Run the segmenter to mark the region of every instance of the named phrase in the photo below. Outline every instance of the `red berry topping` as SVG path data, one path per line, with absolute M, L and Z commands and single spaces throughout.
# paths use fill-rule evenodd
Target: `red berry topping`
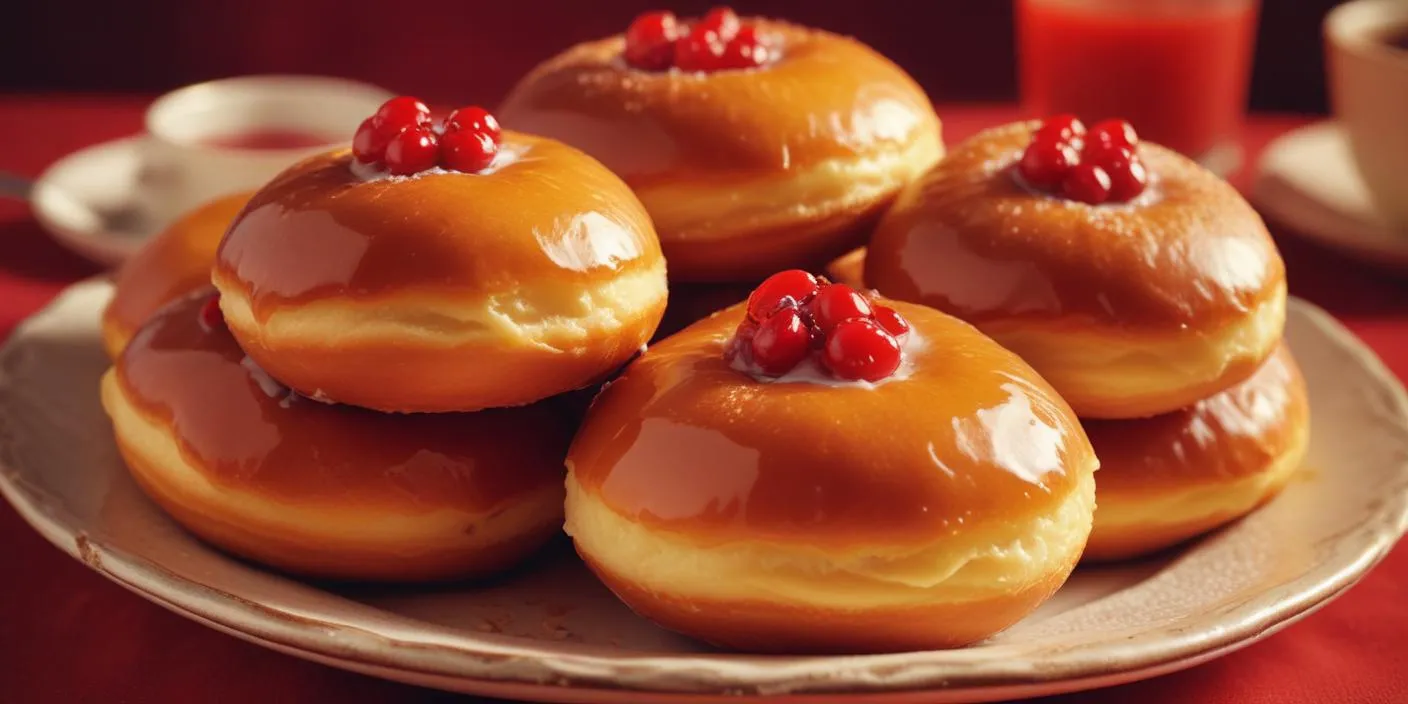
M 421 101 L 410 96 L 398 96 L 383 103 L 374 115 L 361 124 L 354 136 L 352 146 L 354 157 L 362 163 L 381 166 L 386 160 L 386 151 L 391 142 L 402 132 L 408 129 L 428 126 L 431 121 L 429 108 Z
M 398 96 L 391 99 L 382 104 L 372 118 L 377 124 L 391 126 L 398 130 L 410 127 L 428 125 L 431 121 L 430 110 L 425 103 L 416 98 L 408 96 Z
M 501 128 L 496 118 L 486 110 L 478 106 L 470 106 L 460 108 L 452 112 L 444 119 L 444 132 L 459 131 L 468 131 L 484 133 L 497 143 L 501 138 Z
M 1074 115 L 1062 114 L 1044 120 L 1041 127 L 1034 133 L 1032 139 L 1033 143 L 1050 142 L 1057 142 L 1068 143 L 1085 135 L 1086 131 L 1084 124 Z
M 767 375 L 779 376 L 791 370 L 805 358 L 810 350 L 811 333 L 805 320 L 798 310 L 791 308 L 784 308 L 761 323 L 752 337 L 751 346 L 753 362 Z
M 498 144 L 488 132 L 469 130 L 446 131 L 440 138 L 439 151 L 440 164 L 446 169 L 468 173 L 479 172 L 490 165 L 498 152 Z
M 438 159 L 439 153 L 436 134 L 426 126 L 403 130 L 392 138 L 386 147 L 384 160 L 387 169 L 390 173 L 398 175 L 411 175 L 435 166 Z
M 1080 163 L 1080 157 L 1075 148 L 1068 143 L 1056 141 L 1033 141 L 1026 149 L 1018 165 L 1018 171 L 1026 183 L 1036 188 L 1049 190 L 1058 187 L 1074 167 Z
M 1111 179 L 1104 169 L 1092 163 L 1085 163 L 1077 166 L 1070 171 L 1061 184 L 1062 192 L 1067 198 L 1091 205 L 1097 205 L 1109 199 L 1111 194 Z
M 719 60 L 719 68 L 730 69 L 740 69 L 753 68 L 764 65 L 769 60 L 769 51 L 766 45 L 759 38 L 756 28 L 750 25 L 741 28 L 734 37 L 724 48 Z
M 223 327 L 224 323 L 223 314 L 220 307 L 220 296 L 217 294 L 207 299 L 199 313 L 199 321 L 204 330 L 211 331 Z
M 730 7 L 720 6 L 712 9 L 698 22 L 691 28 L 691 32 L 712 32 L 720 42 L 727 43 L 734 39 L 740 29 L 740 22 L 738 16 Z
M 386 145 L 394 134 L 376 123 L 376 118 L 372 117 L 363 121 L 357 130 L 352 141 L 352 150 L 355 158 L 362 163 L 371 164 L 379 164 L 383 161 Z
M 723 45 L 714 33 L 705 31 L 694 31 L 675 42 L 674 65 L 682 71 L 708 71 L 722 68 Z
M 1133 126 L 1125 120 L 1113 119 L 1098 123 L 1088 132 L 1087 142 L 1132 148 L 1139 143 L 1137 134 Z
M 829 333 L 823 352 L 823 360 L 827 368 L 837 377 L 854 380 L 877 381 L 891 375 L 899 367 L 901 360 L 901 350 L 898 341 L 874 321 L 862 318 L 856 318 L 841 322 Z
M 675 43 L 680 34 L 678 23 L 674 14 L 667 11 L 657 11 L 643 14 L 635 19 L 626 31 L 624 57 L 628 64 L 634 67 L 646 70 L 657 71 L 669 68 L 674 61 Z
M 812 300 L 817 293 L 820 285 L 816 277 L 805 271 L 793 269 L 780 272 L 772 275 L 756 288 L 749 296 L 747 309 L 749 318 L 756 322 L 767 319 L 785 305 L 789 298 L 794 306 L 801 306 Z
M 1126 202 L 1133 199 L 1142 194 L 1148 183 L 1147 171 L 1141 160 L 1132 154 L 1129 158 L 1101 164 L 1101 168 L 1107 173 L 1110 181 L 1110 200 L 1118 202 Z
M 872 312 L 872 307 L 867 299 L 848 285 L 842 284 L 832 284 L 821 288 L 808 305 L 816 325 L 822 332 L 829 333 L 842 322 L 852 318 L 869 318 Z
M 902 337 L 909 332 L 910 326 L 906 320 L 891 308 L 879 305 L 873 305 L 873 318 L 880 327 L 898 339 Z

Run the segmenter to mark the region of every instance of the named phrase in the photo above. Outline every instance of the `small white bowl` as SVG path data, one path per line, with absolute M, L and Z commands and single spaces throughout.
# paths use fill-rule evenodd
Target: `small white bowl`
M 290 75 L 257 75 L 216 80 L 185 87 L 159 97 L 148 109 L 145 120 L 148 134 L 142 149 L 141 202 L 152 217 L 165 221 L 221 195 L 258 188 L 286 167 L 310 155 L 347 143 L 362 120 L 371 115 L 392 94 L 376 86 L 339 78 Z M 269 131 L 292 132 L 325 138 L 320 144 L 285 148 L 246 148 L 213 144 L 211 138 Z

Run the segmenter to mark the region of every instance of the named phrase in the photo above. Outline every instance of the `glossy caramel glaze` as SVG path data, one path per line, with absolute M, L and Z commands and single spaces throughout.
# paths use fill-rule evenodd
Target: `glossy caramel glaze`
M 388 507 L 428 511 L 443 507 L 464 511 L 486 510 L 561 480 L 562 464 L 571 431 L 563 415 L 547 404 L 465 414 L 384 414 L 347 406 L 328 405 L 294 395 L 251 364 L 225 328 L 206 329 L 199 314 L 209 297 L 196 294 L 166 308 L 140 330 L 115 367 L 125 395 L 144 415 L 170 426 L 188 463 L 215 484 L 289 502 Z
M 228 226 L 252 194 L 244 193 L 219 198 L 188 213 L 146 243 L 124 263 L 115 278 L 115 293 L 103 316 L 104 342 L 110 356 L 116 357 L 136 330 L 161 307 L 174 300 L 210 284 L 210 272 L 218 244 Z
M 1150 494 L 1230 481 L 1267 471 L 1302 439 L 1310 418 L 1305 383 L 1288 348 L 1283 344 L 1248 380 L 1183 410 L 1146 419 L 1128 420 L 1086 420 L 1083 424 L 1103 466 L 1097 477 L 1099 496 Z
M 1088 441 L 1068 406 L 1022 361 L 961 321 L 922 307 L 896 302 L 894 306 L 928 342 L 915 357 L 913 375 L 872 388 L 758 381 L 728 366 L 723 350 L 744 312 L 737 305 L 653 346 L 598 396 L 573 444 L 567 463 L 579 484 L 625 518 L 704 541 L 769 540 L 863 546 L 867 544 L 918 545 L 997 522 L 1026 519 L 1053 510 L 1096 464 Z
M 906 189 L 879 226 L 868 248 L 865 282 L 892 297 L 930 305 L 979 325 L 1009 320 L 1065 321 L 1133 329 L 1220 329 L 1284 290 L 1284 265 L 1261 219 L 1230 185 L 1183 157 L 1148 142 L 1137 148 L 1153 179 L 1145 194 L 1129 204 L 1092 206 L 1029 191 L 1013 178 L 1013 168 L 1037 123 L 1019 123 L 988 130 L 959 145 L 940 163 Z
M 352 172 L 350 151 L 342 150 L 311 158 L 287 170 L 256 194 L 221 243 L 216 262 L 217 273 L 247 290 L 256 317 L 265 318 L 279 307 L 317 299 L 346 298 L 368 300 L 413 291 L 473 299 L 496 295 L 559 297 L 622 275 L 660 265 L 659 244 L 647 215 L 629 188 L 592 158 L 555 141 L 504 131 L 502 153 L 490 172 L 478 174 L 431 171 L 411 177 L 391 177 L 364 181 Z
M 545 62 L 520 81 L 496 114 L 517 129 L 561 139 L 598 158 L 635 188 L 713 180 L 723 182 L 806 169 L 826 161 L 901 152 L 920 137 L 937 137 L 940 124 L 923 90 L 900 68 L 859 41 L 782 22 L 749 18 L 780 52 L 780 59 L 761 69 L 695 73 L 675 71 L 649 72 L 630 68 L 620 59 L 625 40 L 620 36 L 580 44 Z

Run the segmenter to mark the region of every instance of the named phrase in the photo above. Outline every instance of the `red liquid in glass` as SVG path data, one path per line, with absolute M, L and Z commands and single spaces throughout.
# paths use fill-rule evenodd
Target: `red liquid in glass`
M 293 130 L 266 129 L 213 135 L 201 139 L 202 144 L 219 148 L 257 150 L 298 149 L 315 147 L 329 144 L 335 141 L 324 135 Z
M 1018 14 L 1019 58 L 1025 107 L 1036 116 L 1070 112 L 1089 122 L 1117 116 L 1131 121 L 1142 137 L 1196 158 L 1204 158 L 1217 147 L 1235 142 L 1244 112 L 1256 25 L 1257 3 L 1220 0 L 1170 2 L 1166 0 L 1127 0 L 1123 2 L 1080 0 L 1020 0 Z

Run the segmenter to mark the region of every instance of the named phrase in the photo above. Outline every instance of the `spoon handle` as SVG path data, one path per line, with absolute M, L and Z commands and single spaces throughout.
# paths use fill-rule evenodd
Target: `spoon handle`
M 32 180 L 18 175 L 6 172 L 0 172 L 0 197 L 28 200 L 34 184 Z

